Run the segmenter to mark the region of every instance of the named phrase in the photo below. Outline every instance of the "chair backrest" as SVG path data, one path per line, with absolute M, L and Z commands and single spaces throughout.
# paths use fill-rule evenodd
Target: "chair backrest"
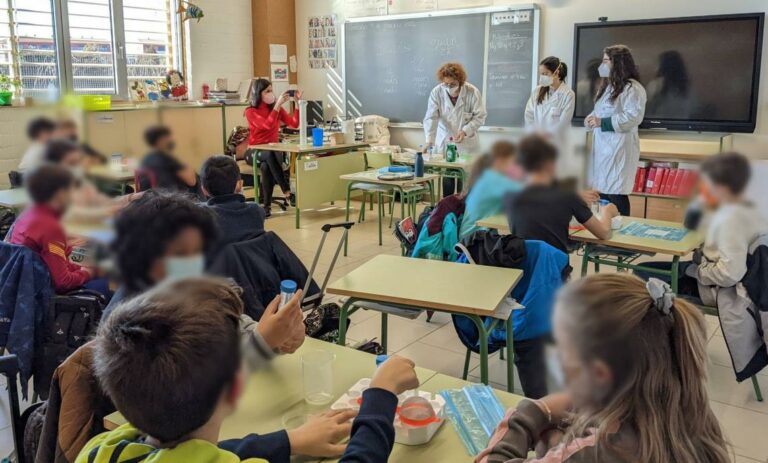
M 8 174 L 11 187 L 14 188 L 18 188 L 22 187 L 23 181 L 22 175 L 21 172 L 15 171 L 10 171 Z
M 135 188 L 136 192 L 138 192 L 150 189 L 155 188 L 157 184 L 156 176 L 154 172 L 148 169 L 144 168 L 137 168 L 134 172 L 134 180 Z
M 21 419 L 20 403 L 17 386 L 20 370 L 17 355 L 8 355 L 0 356 L 0 375 L 6 376 L 10 410 L 11 414 L 11 429 L 13 434 L 14 444 L 17 455 L 17 462 L 24 463 L 23 438 L 24 427 L 22 426 Z
M 392 165 L 392 158 L 391 153 L 384 153 L 367 151 L 364 153 L 365 159 L 365 165 L 366 170 L 378 169 L 383 167 L 387 167 Z

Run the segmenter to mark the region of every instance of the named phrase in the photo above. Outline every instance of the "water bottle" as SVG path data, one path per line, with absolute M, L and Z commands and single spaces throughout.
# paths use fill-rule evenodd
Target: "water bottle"
M 446 151 L 446 160 L 449 162 L 455 162 L 457 157 L 457 148 L 454 142 L 454 141 L 453 137 L 451 137 L 447 146 Z
M 422 152 L 418 152 L 416 153 L 415 164 L 415 177 L 423 177 L 424 175 L 424 161 L 423 157 Z
M 291 299 L 297 291 L 297 282 L 290 280 L 283 280 L 280 284 L 280 296 L 279 309 L 282 309 Z

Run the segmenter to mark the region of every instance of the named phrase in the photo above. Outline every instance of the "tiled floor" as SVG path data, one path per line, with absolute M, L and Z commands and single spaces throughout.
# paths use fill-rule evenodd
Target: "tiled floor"
M 709 391 L 712 408 L 719 419 L 736 453 L 735 461 L 741 463 L 768 462 L 768 402 L 757 402 L 750 382 L 736 383 L 725 344 L 715 318 L 708 317 L 709 335 L 708 349 L 710 370 Z M 461 376 L 465 352 L 455 333 L 449 316 L 437 313 L 429 324 L 423 315 L 414 320 L 391 317 L 389 325 L 389 350 L 413 359 L 418 365 L 454 376 Z M 323 211 L 307 211 L 302 214 L 302 229 L 294 229 L 294 216 L 290 213 L 276 215 L 267 221 L 267 228 L 276 232 L 299 256 L 309 268 L 321 236 L 320 225 L 344 221 L 343 209 L 331 209 Z M 348 257 L 340 256 L 330 280 L 335 279 L 353 270 L 374 256 L 381 253 L 399 255 L 400 249 L 390 229 L 384 228 L 384 246 L 378 246 L 375 210 L 365 223 L 355 225 L 351 231 Z M 359 312 L 353 315 L 348 340 L 353 342 L 379 337 L 380 315 L 370 312 Z M 11 445 L 7 417 L 6 393 L 0 395 L 0 458 L 8 454 Z M 320 284 L 325 276 L 340 232 L 336 229 L 326 241 L 325 251 L 319 260 L 316 276 Z M 500 389 L 506 389 L 505 363 L 495 353 L 490 360 L 490 378 L 492 385 Z M 475 355 L 470 366 L 470 380 L 479 381 L 479 363 Z M 764 392 L 768 397 L 768 369 L 760 375 Z M 572 255 L 572 266 L 580 269 L 580 259 Z M 515 384 L 519 386 L 519 380 L 515 377 Z M 334 300 L 327 296 L 326 301 Z

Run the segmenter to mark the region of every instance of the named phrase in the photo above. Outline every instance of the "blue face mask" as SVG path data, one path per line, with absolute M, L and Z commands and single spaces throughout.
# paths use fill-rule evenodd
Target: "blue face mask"
M 179 279 L 202 276 L 204 273 L 205 262 L 202 254 L 182 257 L 169 257 L 165 259 L 164 263 L 166 274 L 166 279 Z

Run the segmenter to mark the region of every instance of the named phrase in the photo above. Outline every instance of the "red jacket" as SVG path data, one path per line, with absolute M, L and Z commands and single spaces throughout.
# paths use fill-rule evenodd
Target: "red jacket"
M 285 110 L 281 108 L 277 111 L 271 110 L 267 105 L 262 102 L 258 107 L 250 107 L 245 110 L 245 117 L 249 124 L 250 133 L 248 141 L 249 145 L 275 143 L 279 143 L 279 130 L 281 121 L 288 126 L 296 129 L 299 125 L 299 112 L 297 108 L 290 116 Z
M 36 252 L 42 259 L 50 271 L 55 291 L 60 294 L 79 288 L 91 279 L 90 274 L 83 268 L 69 260 L 71 249 L 66 243 L 66 236 L 61 221 L 61 215 L 46 205 L 39 204 L 30 207 L 23 212 L 13 225 L 11 236 L 8 241 L 12 244 L 22 245 Z

